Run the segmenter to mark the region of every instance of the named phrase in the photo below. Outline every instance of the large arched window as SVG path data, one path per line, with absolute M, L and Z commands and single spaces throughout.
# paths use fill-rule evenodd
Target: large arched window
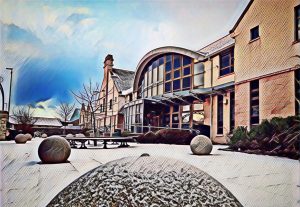
M 138 93 L 139 97 L 149 97 L 159 95 L 166 93 L 170 93 L 183 90 L 189 90 L 195 87 L 200 87 L 204 85 L 204 80 L 203 75 L 204 71 L 204 67 L 203 63 L 196 63 L 194 69 L 194 59 L 187 56 L 182 55 L 174 53 L 166 53 L 168 54 L 161 55 L 154 58 L 146 65 L 142 73 Z

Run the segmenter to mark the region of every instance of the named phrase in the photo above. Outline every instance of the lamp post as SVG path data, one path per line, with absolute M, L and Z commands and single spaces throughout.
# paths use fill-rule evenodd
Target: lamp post
M 2 76 L 0 76 L 0 89 L 2 100 L 2 111 L 4 111 L 4 101 L 5 103 L 4 99 L 5 99 L 4 95 L 4 91 L 2 85 L 2 83 L 4 80 Z
M 5 69 L 10 70 L 10 75 L 11 75 L 10 79 L 10 83 L 9 96 L 8 111 L 9 114 L 10 112 L 11 100 L 11 96 L 12 84 L 12 80 L 13 68 L 7 68 Z

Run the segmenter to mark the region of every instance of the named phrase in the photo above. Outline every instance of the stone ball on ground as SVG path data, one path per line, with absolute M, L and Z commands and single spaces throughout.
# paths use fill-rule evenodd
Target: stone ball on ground
M 207 155 L 211 153 L 213 146 L 211 141 L 207 136 L 201 135 L 196 135 L 192 140 L 190 144 L 191 151 L 196 155 Z
M 72 134 L 67 134 L 66 137 L 71 138 L 69 137 L 74 137 L 74 135 Z
M 67 140 L 61 137 L 52 137 L 50 138 L 44 139 L 39 146 L 38 150 L 38 154 L 43 164 L 44 163 L 62 163 L 66 162 L 71 152 L 71 148 Z
M 32 135 L 29 133 L 25 134 L 25 135 L 28 141 L 32 140 Z
M 17 144 L 23 144 L 27 142 L 27 137 L 23 134 L 18 134 L 17 136 L 16 134 L 15 141 Z
M 82 137 L 80 138 L 85 137 L 85 135 L 81 133 L 77 134 L 76 133 L 75 137 Z
M 47 134 L 43 133 L 41 137 L 43 138 L 47 138 Z

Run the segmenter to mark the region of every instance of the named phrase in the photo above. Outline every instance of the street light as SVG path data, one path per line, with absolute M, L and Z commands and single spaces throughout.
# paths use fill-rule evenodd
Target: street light
M 5 99 L 4 95 L 4 91 L 2 85 L 2 81 L 3 83 L 4 79 L 1 75 L 0 77 L 0 89 L 2 100 L 2 111 L 4 111 L 5 107 L 4 109 L 4 104 L 5 100 L 3 99 Z
M 10 83 L 9 98 L 8 109 L 8 113 L 10 113 L 11 100 L 11 96 L 12 84 L 12 80 L 13 68 L 7 68 L 5 69 L 10 70 L 11 77 L 10 78 Z

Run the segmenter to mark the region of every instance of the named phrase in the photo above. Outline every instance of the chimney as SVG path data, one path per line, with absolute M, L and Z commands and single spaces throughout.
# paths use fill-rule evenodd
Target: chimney
M 104 70 L 111 70 L 113 66 L 113 60 L 114 62 L 113 55 L 109 54 L 108 54 L 105 59 L 104 62 Z
M 107 81 L 108 83 L 109 71 L 111 71 L 113 67 L 113 63 L 114 59 L 113 60 L 113 55 L 109 54 L 108 54 L 105 59 L 104 62 L 104 76 L 103 79 L 104 77 L 103 81 L 105 86 Z

